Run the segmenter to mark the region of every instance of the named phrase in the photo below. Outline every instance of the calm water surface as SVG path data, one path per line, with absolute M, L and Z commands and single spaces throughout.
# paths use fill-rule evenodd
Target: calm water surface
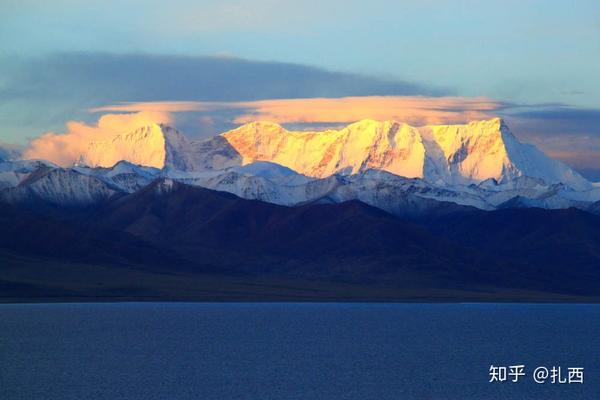
M 72 399 L 83 400 L 106 399 L 303 399 L 600 399 L 600 305 L 368 304 L 285 304 L 119 303 L 113 304 L 70 304 L 0 305 L 0 399 Z M 540 366 L 585 367 L 584 385 L 535 384 L 531 375 L 534 367 Z M 527 376 L 517 383 L 488 384 L 490 364 L 499 365 L 525 364 Z

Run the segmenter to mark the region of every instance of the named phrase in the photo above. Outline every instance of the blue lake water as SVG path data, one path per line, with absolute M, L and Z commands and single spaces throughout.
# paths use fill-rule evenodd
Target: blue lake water
M 600 399 L 600 305 L 414 304 L 297 304 L 117 303 L 113 304 L 68 304 L 0 305 L 0 399 L 75 399 L 79 400 L 114 399 L 379 399 Z M 536 384 L 531 374 L 537 366 L 562 366 L 564 376 L 568 367 L 584 367 L 584 384 Z M 501 366 L 524 364 L 526 376 L 515 383 L 488 383 L 490 364 Z

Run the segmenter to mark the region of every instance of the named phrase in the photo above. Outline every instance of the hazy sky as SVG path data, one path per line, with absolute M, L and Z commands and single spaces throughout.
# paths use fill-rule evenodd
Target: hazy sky
M 375 1 L 327 0 L 284 1 L 266 0 L 244 1 L 90 1 L 54 1 L 0 0 L 0 142 L 23 143 L 46 130 L 61 131 L 68 120 L 95 121 L 99 116 L 86 110 L 122 102 L 167 101 L 243 101 L 279 98 L 360 96 L 367 95 L 403 95 L 483 97 L 515 107 L 498 111 L 513 115 L 516 134 L 566 157 L 567 151 L 587 151 L 585 168 L 600 169 L 600 129 L 600 1 L 427 1 Z

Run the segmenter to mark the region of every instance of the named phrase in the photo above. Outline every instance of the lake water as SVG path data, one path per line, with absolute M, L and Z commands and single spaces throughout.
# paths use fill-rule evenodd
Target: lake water
M 113 304 L 68 304 L 0 305 L 0 399 L 72 399 L 83 400 L 106 399 L 300 399 L 305 400 L 328 399 L 600 399 L 600 305 L 370 304 L 297 304 L 117 303 Z M 584 367 L 584 384 L 536 384 L 531 375 L 537 366 L 561 366 L 565 377 L 567 367 Z M 501 366 L 524 364 L 526 376 L 515 383 L 488 383 L 490 364 Z

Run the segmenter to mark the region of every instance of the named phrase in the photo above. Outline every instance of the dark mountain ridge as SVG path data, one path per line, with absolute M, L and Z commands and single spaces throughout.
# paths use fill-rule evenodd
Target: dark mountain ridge
M 50 292 L 57 298 L 79 298 L 110 299 L 116 291 L 126 299 L 210 299 L 231 300 L 240 296 L 221 293 L 234 282 L 244 285 L 243 299 L 265 300 L 280 299 L 444 300 L 449 301 L 482 300 L 563 300 L 596 301 L 600 296 L 600 217 L 578 210 L 505 209 L 496 211 L 463 210 L 436 217 L 408 221 L 357 201 L 334 204 L 312 204 L 296 207 L 287 207 L 241 198 L 231 194 L 160 179 L 132 194 L 110 198 L 94 209 L 52 208 L 52 212 L 28 203 L 26 208 L 5 205 L 0 208 L 0 257 L 8 267 L 0 271 L 0 293 L 6 301 L 15 297 L 14 285 L 31 285 L 32 276 L 46 276 L 47 281 L 37 279 L 34 286 L 22 296 L 32 299 L 47 298 Z M 97 287 L 85 286 L 86 274 L 99 282 Z M 93 277 L 98 270 L 109 271 L 104 278 Z M 55 275 L 49 274 L 48 265 L 60 272 Z M 302 295 L 289 288 L 302 286 Z

